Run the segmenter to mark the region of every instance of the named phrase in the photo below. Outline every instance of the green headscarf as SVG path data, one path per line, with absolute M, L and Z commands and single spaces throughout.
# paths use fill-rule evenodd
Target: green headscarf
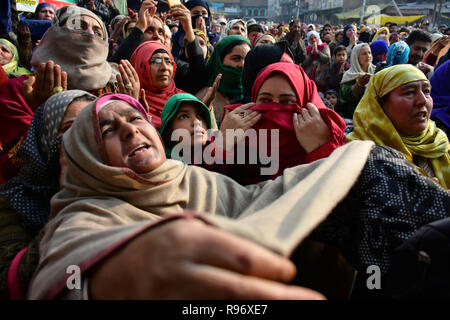
M 0 43 L 6 45 L 12 54 L 13 56 L 10 62 L 2 66 L 5 72 L 9 75 L 19 76 L 27 74 L 30 74 L 31 72 L 25 68 L 21 67 L 18 66 L 19 61 L 19 57 L 17 48 L 9 41 L 5 39 L 1 38 Z
M 243 96 L 242 76 L 243 68 L 234 67 L 223 65 L 221 57 L 226 48 L 235 42 L 241 41 L 245 41 L 251 48 L 251 44 L 249 40 L 239 35 L 232 35 L 224 38 L 217 44 L 211 57 L 207 64 L 208 80 L 208 86 L 212 86 L 218 73 L 222 73 L 222 77 L 219 84 L 218 91 L 227 96 L 237 98 L 237 101 L 241 100 Z
M 202 109 L 208 129 L 212 129 L 211 113 L 208 107 L 201 101 L 194 96 L 190 94 L 186 93 L 180 93 L 172 96 L 166 103 L 163 108 L 161 115 L 161 128 L 159 131 L 161 137 L 164 137 L 164 131 L 178 111 L 182 102 L 191 102 L 198 105 Z M 166 156 L 170 158 L 172 147 L 171 149 L 170 144 L 163 140 L 165 146 Z

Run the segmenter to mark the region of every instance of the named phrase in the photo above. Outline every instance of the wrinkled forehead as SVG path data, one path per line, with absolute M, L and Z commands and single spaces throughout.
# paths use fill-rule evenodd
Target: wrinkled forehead
M 128 103 L 124 101 L 120 100 L 109 100 L 107 101 L 97 105 L 96 108 L 98 116 L 99 121 L 101 122 L 105 118 L 109 117 L 114 113 L 121 115 L 126 115 L 132 113 L 140 113 L 140 112 Z

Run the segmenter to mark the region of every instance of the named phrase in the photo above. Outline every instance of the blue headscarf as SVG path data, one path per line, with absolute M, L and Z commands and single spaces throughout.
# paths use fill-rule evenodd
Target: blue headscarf
M 49 3 L 47 3 L 43 2 L 45 3 L 40 3 L 36 8 L 35 12 L 34 19 L 38 19 L 38 15 L 39 11 L 43 9 L 44 8 L 48 7 L 52 8 L 52 9 L 56 14 L 56 10 L 54 6 Z
M 436 68 L 433 75 L 430 80 L 431 85 L 432 87 L 431 91 L 431 95 L 433 99 L 433 109 L 430 117 L 434 120 L 439 120 L 449 128 L 450 128 L 450 59 L 440 66 Z
M 386 59 L 387 67 L 390 67 L 394 65 L 401 64 L 405 64 L 408 62 L 410 49 L 406 42 L 402 41 L 398 41 L 398 42 L 393 43 L 389 48 Z
M 372 53 L 373 58 L 372 63 L 373 65 L 377 65 L 377 63 L 382 61 L 384 61 L 376 58 L 379 54 L 386 54 L 388 51 L 388 47 L 387 43 L 383 40 L 376 40 L 370 44 L 370 48 Z

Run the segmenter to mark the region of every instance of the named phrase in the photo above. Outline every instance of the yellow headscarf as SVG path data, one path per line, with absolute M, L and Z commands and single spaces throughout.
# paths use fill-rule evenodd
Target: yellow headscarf
M 416 155 L 429 159 L 433 168 L 434 172 L 440 183 L 446 189 L 450 189 L 450 143 L 445 133 L 436 127 L 435 123 L 431 120 L 428 121 L 428 125 L 426 130 L 416 136 L 401 136 L 383 110 L 379 103 L 379 99 L 400 86 L 410 82 L 423 80 L 428 81 L 425 75 L 419 70 L 410 64 L 394 65 L 375 74 L 371 79 L 364 95 L 360 101 L 353 115 L 353 123 L 354 131 L 347 136 L 347 141 L 360 140 L 371 140 L 380 145 L 391 147 L 403 153 L 408 160 L 413 164 L 413 156 Z M 424 170 L 419 170 L 425 174 Z
M 387 32 L 386 37 L 385 39 L 381 39 L 384 40 L 388 45 L 388 46 L 390 45 L 389 41 L 390 33 L 388 28 L 386 27 L 382 27 L 377 31 L 372 40 L 371 43 L 377 40 L 381 40 L 379 39 L 377 38 L 380 36 L 381 32 L 385 31 Z
M 20 76 L 26 74 L 30 74 L 31 72 L 25 68 L 21 67 L 19 67 L 19 57 L 17 49 L 11 42 L 5 39 L 1 38 L 0 43 L 1 43 L 7 46 L 13 56 L 10 62 L 2 66 L 5 72 L 9 75 L 11 74 L 15 76 Z

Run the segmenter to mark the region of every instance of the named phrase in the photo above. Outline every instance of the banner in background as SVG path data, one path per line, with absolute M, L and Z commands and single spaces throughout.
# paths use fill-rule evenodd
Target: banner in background
M 17 10 L 20 11 L 30 12 L 34 12 L 38 4 L 44 2 L 49 3 L 58 9 L 64 6 L 71 5 L 76 5 L 77 0 L 16 0 Z M 122 15 L 127 15 L 127 0 L 114 0 L 115 5 Z
M 76 5 L 77 0 L 63 0 L 65 1 L 59 0 L 16 0 L 16 4 L 18 12 L 19 11 L 30 12 L 34 12 L 38 4 L 42 2 L 50 3 L 52 5 L 57 9 L 64 6 L 71 5 Z

